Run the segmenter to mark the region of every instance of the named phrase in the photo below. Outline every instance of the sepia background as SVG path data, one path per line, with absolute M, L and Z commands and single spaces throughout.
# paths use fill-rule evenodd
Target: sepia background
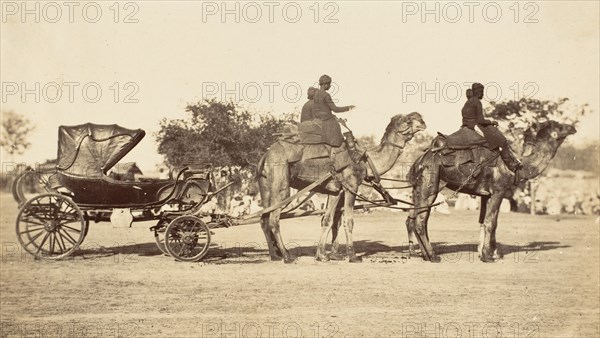
M 598 3 L 594 1 L 565 2 L 549 1 L 515 5 L 511 2 L 494 2 L 484 10 L 485 2 L 470 6 L 463 3 L 433 3 L 423 6 L 421 2 L 351 1 L 324 3 L 299 2 L 295 5 L 233 2 L 223 7 L 220 2 L 182 2 L 142 1 L 130 6 L 99 2 L 100 16 L 94 7 L 76 6 L 69 18 L 69 7 L 61 5 L 61 16 L 56 20 L 56 8 L 39 5 L 39 24 L 31 13 L 22 18 L 24 9 L 4 11 L 1 40 L 2 82 L 19 83 L 17 93 L 3 87 L 2 109 L 24 114 L 38 125 L 31 137 L 32 148 L 18 160 L 30 162 L 42 161 L 56 154 L 56 126 L 89 122 L 110 123 L 156 131 L 161 118 L 182 118 L 187 104 L 211 97 L 233 101 L 256 111 L 278 114 L 299 111 L 306 95 L 295 92 L 316 84 L 321 74 L 331 75 L 336 85 L 332 94 L 338 105 L 356 105 L 359 109 L 344 115 L 357 136 L 373 135 L 378 138 L 392 115 L 419 111 L 428 123 L 428 132 L 450 133 L 458 128 L 465 90 L 473 81 L 490 85 L 484 99 L 513 99 L 528 95 L 540 99 L 567 97 L 574 106 L 588 104 L 591 111 L 569 143 L 597 139 L 599 124 L 599 48 Z M 146 168 L 160 162 L 153 143 L 146 139 L 131 155 Z M 74 82 L 71 104 L 66 86 L 56 103 L 50 103 L 56 96 L 54 87 L 48 87 L 47 98 L 42 92 L 45 84 Z M 94 104 L 84 97 L 83 87 L 90 82 L 98 85 L 87 89 L 91 99 L 96 98 L 95 87 L 103 92 Z M 27 89 L 35 91 L 35 83 L 40 84 L 38 103 L 34 95 L 19 96 Z M 28 8 L 35 11 L 33 3 Z
M 576 123 L 577 133 L 568 138 L 548 170 L 533 185 L 521 186 L 515 193 L 516 206 L 503 204 L 498 235 L 505 258 L 493 264 L 480 263 L 476 251 L 479 233 L 477 200 L 466 195 L 453 196 L 432 214 L 429 230 L 432 242 L 442 261 L 436 265 L 407 255 L 406 213 L 380 209 L 356 212 L 354 240 L 363 264 L 314 262 L 320 219 L 316 216 L 283 220 L 281 229 L 286 243 L 298 260 L 290 265 L 270 261 L 259 224 L 215 230 L 212 247 L 202 262 L 179 263 L 158 251 L 147 222 L 128 228 L 114 228 L 109 222 L 91 224 L 87 240 L 73 256 L 58 262 L 35 259 L 21 249 L 14 231 L 18 208 L 6 186 L 0 195 L 0 336 L 189 337 L 595 337 L 599 336 L 599 224 L 600 196 L 598 154 L 600 135 L 600 4 L 596 1 L 525 1 L 449 2 L 373 1 L 265 2 L 157 1 L 69 2 L 1 1 L 0 51 L 1 107 L 3 118 L 12 112 L 28 119 L 34 128 L 27 136 L 30 148 L 11 155 L 2 147 L 3 183 L 18 162 L 30 165 L 56 158 L 58 126 L 90 122 L 145 129 L 147 136 L 122 162 L 135 161 L 144 174 L 155 174 L 164 161 L 155 138 L 161 122 L 190 117 L 185 108 L 206 99 L 230 102 L 256 115 L 267 112 L 277 117 L 299 112 L 305 101 L 305 92 L 323 73 L 333 77 L 332 97 L 338 105 L 357 105 L 357 109 L 341 115 L 360 140 L 378 140 L 392 116 L 418 111 L 428 126 L 417 136 L 393 174 L 398 176 L 429 141 L 424 135 L 453 132 L 459 128 L 465 90 L 475 81 L 487 85 L 482 106 L 490 112 L 495 102 L 527 98 L 556 102 L 567 97 L 562 118 Z M 394 195 L 409 199 L 404 191 Z

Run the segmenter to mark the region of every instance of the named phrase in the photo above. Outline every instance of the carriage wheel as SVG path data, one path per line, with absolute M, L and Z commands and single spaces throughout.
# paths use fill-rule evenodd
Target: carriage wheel
M 181 216 L 173 220 L 168 226 L 165 232 L 165 246 L 168 253 L 177 260 L 184 261 L 198 261 L 206 254 L 209 248 L 210 240 L 210 231 L 206 224 L 198 217 L 185 215 L 187 216 Z
M 167 250 L 165 246 L 165 229 L 168 224 L 169 224 L 168 221 L 161 220 L 157 225 L 156 231 L 155 229 L 154 231 L 155 241 L 157 246 L 162 253 L 166 255 L 170 255 Z M 162 224 L 160 223 L 165 223 L 162 227 L 157 227 Z
M 87 232 L 87 223 L 83 213 L 76 204 L 66 197 L 59 194 L 50 193 L 37 196 L 27 201 L 18 214 L 16 225 L 17 237 L 22 247 L 29 253 L 39 258 L 60 259 L 72 254 L 82 242 Z

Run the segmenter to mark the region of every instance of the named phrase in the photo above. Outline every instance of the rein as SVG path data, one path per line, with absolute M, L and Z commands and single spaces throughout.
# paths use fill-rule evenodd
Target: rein
M 371 200 L 365 196 L 357 192 L 354 192 L 344 181 L 339 179 L 335 173 L 332 173 L 333 179 L 341 184 L 345 191 L 349 192 L 355 196 L 359 200 L 373 204 L 374 206 L 378 206 L 405 211 L 425 209 L 431 208 L 444 203 L 444 201 L 425 206 L 417 207 L 400 207 L 392 206 L 391 203 L 381 203 L 375 200 Z M 413 205 L 412 203 L 400 200 L 392 197 L 388 195 L 388 197 L 395 203 L 399 203 L 397 202 Z
M 413 206 L 413 203 L 392 197 L 386 190 L 386 189 L 378 183 L 382 180 L 385 180 L 403 182 L 409 182 L 407 181 L 381 178 L 379 173 L 368 153 L 369 152 L 365 152 L 366 161 L 370 168 L 373 174 L 373 179 L 367 181 L 369 185 L 382 195 L 387 203 L 380 203 L 380 201 L 371 200 L 357 192 L 354 192 L 344 181 L 339 179 L 337 173 L 332 171 L 331 175 L 333 179 L 340 183 L 344 189 L 352 194 L 359 200 L 373 204 L 375 206 L 385 207 L 405 211 L 425 209 L 437 206 L 445 202 L 440 202 L 425 206 L 419 207 L 396 207 L 391 205 L 392 201 L 394 204 L 401 203 L 407 204 Z M 413 125 L 411 125 L 402 130 L 394 130 L 396 134 L 404 135 L 414 133 Z M 382 144 L 389 144 L 401 150 L 405 147 L 390 141 L 386 140 Z M 351 132 L 351 130 L 347 127 L 345 119 L 338 118 L 339 123 Z M 411 188 L 412 185 L 408 186 L 389 188 L 387 189 L 400 189 Z

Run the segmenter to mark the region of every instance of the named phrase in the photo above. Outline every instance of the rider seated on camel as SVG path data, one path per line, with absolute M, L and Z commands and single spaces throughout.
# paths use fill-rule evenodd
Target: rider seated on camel
M 499 148 L 501 158 L 510 170 L 514 172 L 522 168 L 522 164 L 511 149 L 507 139 L 504 136 L 496 127 L 499 123 L 484 118 L 481 100 L 483 98 L 484 86 L 479 83 L 472 84 L 472 97 L 469 98 L 462 109 L 462 126 L 474 130 L 476 125 L 481 130 L 491 150 Z M 467 96 L 470 94 L 467 91 Z
M 327 75 L 322 75 L 319 79 L 320 88 L 315 90 L 313 101 L 313 118 L 321 121 L 321 142 L 329 145 L 333 147 L 338 147 L 342 146 L 344 139 L 339 121 L 332 112 L 338 113 L 350 111 L 356 107 L 352 105 L 340 107 L 336 106 L 327 90 L 330 90 L 332 79 Z M 351 158 L 356 162 L 364 155 L 364 151 L 358 149 L 351 132 L 344 133 Z
M 301 111 L 301 115 L 300 122 L 302 122 L 309 121 L 314 119 L 313 111 L 314 101 L 314 96 L 315 92 L 317 89 L 313 87 L 309 87 L 308 91 L 307 92 L 307 97 L 308 101 L 304 104 Z
M 342 144 L 344 139 L 341 132 L 341 128 L 339 123 L 333 112 L 338 113 L 350 111 L 356 107 L 350 106 L 337 107 L 333 101 L 330 94 L 326 91 L 330 89 L 332 80 L 328 75 L 322 75 L 319 79 L 319 84 L 320 88 L 315 91 L 313 101 L 313 110 L 314 118 L 322 120 L 322 142 L 334 147 L 340 147 Z

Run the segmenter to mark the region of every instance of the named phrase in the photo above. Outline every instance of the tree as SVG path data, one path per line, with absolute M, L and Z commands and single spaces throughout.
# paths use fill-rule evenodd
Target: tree
M 2 112 L 2 127 L 0 145 L 11 157 L 11 161 L 14 161 L 14 154 L 23 154 L 31 145 L 27 140 L 30 133 L 35 129 L 30 120 L 19 114 L 15 113 L 11 110 L 6 112 Z
M 376 141 L 374 136 L 372 135 L 368 135 L 370 136 L 363 136 L 357 137 L 357 140 L 361 147 L 365 149 L 371 149 L 376 147 L 378 143 Z
M 285 115 L 281 118 L 276 118 L 269 114 L 255 114 L 243 109 L 231 102 L 221 102 L 211 99 L 188 105 L 186 109 L 190 116 L 186 119 L 178 120 L 171 120 L 163 119 L 160 123 L 160 129 L 155 135 L 159 145 L 158 152 L 163 155 L 171 166 L 178 167 L 191 163 L 208 162 L 216 166 L 229 166 L 234 165 L 245 166 L 258 163 L 260 157 L 275 140 L 276 138 L 273 134 L 281 130 L 284 124 L 292 119 L 294 115 Z
M 582 117 L 589 113 L 589 109 L 587 104 L 579 106 L 568 105 L 569 98 L 560 98 L 556 101 L 546 100 L 540 100 L 532 98 L 522 98 L 518 101 L 512 100 L 500 102 L 491 102 L 491 108 L 487 109 L 486 115 L 499 122 L 498 128 L 502 131 L 507 138 L 513 141 L 513 144 L 518 152 L 524 132 L 532 123 L 541 123 L 549 120 L 576 125 Z

